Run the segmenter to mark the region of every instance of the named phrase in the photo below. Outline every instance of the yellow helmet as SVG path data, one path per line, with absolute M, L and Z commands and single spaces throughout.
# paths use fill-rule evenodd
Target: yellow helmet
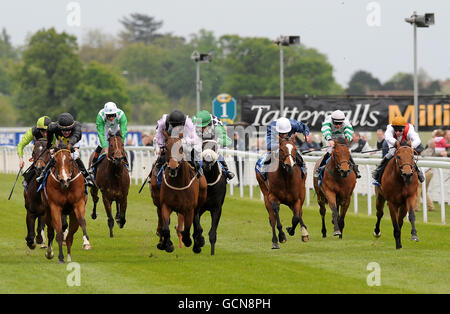
M 51 120 L 48 116 L 44 116 L 40 118 L 39 118 L 36 124 L 37 129 L 40 129 L 47 130 L 47 128 Z
M 391 126 L 398 126 L 405 127 L 407 122 L 406 123 L 406 119 L 402 116 L 401 115 L 397 116 L 393 119 L 391 124 L 393 125 Z

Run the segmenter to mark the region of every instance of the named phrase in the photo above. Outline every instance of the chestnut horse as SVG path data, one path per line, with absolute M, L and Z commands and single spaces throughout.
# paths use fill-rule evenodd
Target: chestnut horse
M 97 203 L 99 199 L 98 194 L 98 190 L 100 189 L 106 213 L 108 217 L 108 225 L 110 232 L 110 237 L 113 237 L 114 220 L 112 214 L 111 205 L 114 200 L 116 204 L 116 214 L 115 219 L 120 228 L 123 228 L 126 222 L 125 216 L 127 207 L 127 199 L 130 183 L 130 178 L 128 170 L 126 166 L 126 154 L 120 131 L 113 135 L 109 132 L 108 143 L 109 141 L 108 153 L 105 159 L 98 164 L 95 178 L 96 186 L 90 187 L 90 193 L 93 199 L 94 207 L 91 216 L 93 220 L 97 218 L 96 209 Z M 90 161 L 92 161 L 92 155 Z
M 323 172 L 322 184 L 319 187 L 319 178 L 315 177 L 313 181 L 322 218 L 322 235 L 325 239 L 326 235 L 325 217 L 326 209 L 325 204 L 328 203 L 332 212 L 332 221 L 334 225 L 334 236 L 339 236 L 342 240 L 345 216 L 350 203 L 351 198 L 356 182 L 356 175 L 352 169 L 350 161 L 350 157 L 349 144 L 346 138 L 341 137 L 337 137 L 328 162 L 324 167 Z M 315 171 L 319 166 L 322 159 L 319 159 L 315 165 Z
M 170 214 L 174 211 L 180 216 L 179 221 L 184 221 L 184 230 L 180 231 L 183 244 L 188 247 L 191 246 L 190 229 L 194 222 L 194 242 L 193 251 L 200 254 L 201 246 L 205 243 L 200 243 L 199 222 L 198 208 L 206 199 L 206 181 L 203 175 L 199 180 L 195 171 L 191 165 L 186 161 L 181 140 L 184 134 L 180 132 L 179 137 L 170 137 L 165 130 L 163 133 L 166 139 L 165 149 L 168 162 L 163 172 L 163 178 L 160 189 L 158 186 L 156 177 L 153 173 L 156 167 L 152 169 L 150 186 L 153 202 L 157 208 L 158 220 L 158 224 L 157 233 L 160 238 L 157 248 L 169 252 L 173 252 L 174 248 L 172 241 L 170 239 L 170 232 L 169 228 L 170 220 Z
M 411 232 L 412 236 L 411 240 L 418 241 L 415 225 L 415 216 L 414 211 L 416 204 L 418 181 L 417 171 L 415 171 L 414 152 L 410 142 L 401 144 L 396 141 L 396 150 L 393 158 L 387 164 L 381 180 L 381 187 L 375 187 L 376 197 L 377 219 L 374 232 L 375 237 L 381 237 L 380 222 L 383 215 L 383 208 L 386 201 L 388 202 L 389 209 L 393 226 L 393 232 L 397 249 L 402 248 L 401 241 L 401 230 L 404 218 L 409 210 L 409 217 L 412 227 Z
M 48 202 L 46 217 L 47 230 L 48 236 L 48 246 L 46 256 L 49 259 L 53 258 L 52 240 L 56 229 L 56 237 L 59 247 L 59 263 L 64 263 L 63 244 L 62 215 L 69 215 L 70 219 L 69 226 L 69 231 L 66 239 L 67 251 L 67 261 L 71 262 L 71 248 L 73 241 L 73 236 L 80 225 L 83 232 L 83 249 L 88 250 L 91 248 L 86 230 L 85 207 L 87 200 L 87 196 L 85 193 L 85 185 L 83 176 L 77 167 L 71 156 L 71 148 L 69 144 L 69 149 L 61 148 L 54 153 L 53 157 L 55 161 L 54 165 L 51 169 L 47 179 L 46 185 L 43 191 L 41 191 L 43 200 Z
M 296 164 L 296 150 L 294 142 L 295 135 L 290 138 L 286 139 L 279 137 L 279 150 L 276 152 L 272 152 L 272 156 L 276 162 L 272 162 L 271 166 L 275 165 L 277 169 L 269 169 L 267 182 L 257 170 L 256 177 L 264 197 L 264 202 L 269 215 L 269 221 L 272 228 L 272 249 L 279 249 L 278 239 L 282 243 L 286 242 L 286 236 L 282 229 L 282 225 L 279 216 L 280 204 L 286 205 L 293 211 L 292 226 L 286 229 L 290 236 L 294 236 L 296 226 L 300 223 L 303 242 L 309 241 L 309 236 L 307 228 L 302 219 L 302 207 L 304 202 L 306 190 L 305 188 L 306 172 L 303 176 L 300 166 Z M 275 227 L 279 230 L 277 239 Z M 278 159 L 275 155 L 279 155 Z
M 45 139 L 40 139 L 35 141 L 31 160 L 34 173 L 29 180 L 27 188 L 24 192 L 25 205 L 27 212 L 26 219 L 27 231 L 27 235 L 25 239 L 28 247 L 31 249 L 35 249 L 36 243 L 41 244 L 41 248 L 45 248 L 46 246 L 42 236 L 44 230 L 45 224 L 43 220 L 46 210 L 46 205 L 41 199 L 41 193 L 37 191 L 39 186 L 36 180 L 45 166 L 50 158 L 50 151 L 46 148 L 47 142 Z M 38 219 L 38 224 L 36 232 L 34 231 L 36 219 Z

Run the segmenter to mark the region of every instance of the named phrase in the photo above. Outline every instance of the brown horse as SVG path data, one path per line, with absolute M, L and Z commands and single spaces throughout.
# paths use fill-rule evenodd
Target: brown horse
M 342 235 L 345 223 L 344 222 L 345 216 L 350 203 L 351 198 L 356 182 L 356 175 L 352 169 L 350 161 L 350 153 L 347 139 L 341 137 L 335 138 L 335 145 L 332 151 L 328 162 L 324 167 L 322 182 L 319 187 L 319 178 L 314 177 L 314 186 L 316 193 L 322 219 L 322 235 L 325 239 L 326 235 L 325 217 L 326 209 L 325 204 L 328 203 L 332 212 L 332 221 L 334 225 L 334 236 L 338 236 L 342 239 Z M 320 158 L 315 165 L 315 172 L 321 163 Z
M 59 263 L 64 263 L 63 247 L 63 235 L 61 219 L 62 215 L 69 215 L 70 219 L 69 226 L 69 231 L 66 239 L 67 251 L 68 256 L 67 260 L 71 262 L 71 248 L 73 241 L 73 236 L 80 225 L 83 231 L 83 249 L 88 250 L 91 248 L 86 230 L 85 207 L 87 200 L 87 196 L 85 193 L 85 185 L 83 176 L 72 159 L 70 145 L 68 149 L 61 148 L 55 152 L 53 157 L 55 161 L 54 166 L 50 171 L 45 188 L 42 192 L 42 199 L 48 203 L 46 219 L 48 238 L 48 246 L 46 256 L 49 259 L 53 258 L 52 243 L 56 229 L 56 237 L 59 247 Z
M 123 228 L 126 222 L 125 216 L 127 207 L 127 199 L 130 183 L 130 178 L 128 170 L 126 166 L 126 154 L 120 130 L 115 135 L 109 134 L 108 140 L 109 144 L 108 149 L 108 153 L 105 159 L 98 164 L 95 179 L 97 185 L 90 188 L 90 192 L 93 199 L 94 205 L 93 211 L 91 215 L 92 219 L 97 219 L 96 209 L 97 203 L 99 199 L 97 190 L 101 189 L 103 202 L 108 218 L 108 225 L 110 232 L 110 237 L 113 237 L 114 220 L 112 214 L 111 205 L 114 200 L 116 203 L 116 214 L 115 219 L 120 228 Z M 90 163 L 93 160 L 91 155 Z
M 296 151 L 294 141 L 294 135 L 290 138 L 286 139 L 279 137 L 280 142 L 279 149 L 279 153 L 273 153 L 272 152 L 275 162 L 276 169 L 269 169 L 267 182 L 262 175 L 256 171 L 256 177 L 264 197 L 264 202 L 269 215 L 269 221 L 272 228 L 272 249 L 279 249 L 278 239 L 282 243 L 286 242 L 286 236 L 282 229 L 282 225 L 279 216 L 280 204 L 285 204 L 293 211 L 292 226 L 286 229 L 290 236 L 294 236 L 296 226 L 300 223 L 302 235 L 302 241 L 309 241 L 309 235 L 302 218 L 302 207 L 304 202 L 306 190 L 305 188 L 306 174 L 302 176 L 302 171 L 299 165 L 296 165 Z M 277 227 L 279 235 L 277 239 L 275 227 Z
M 31 249 L 35 249 L 36 243 L 41 244 L 41 248 L 45 248 L 46 246 L 42 236 L 44 229 L 45 223 L 43 220 L 46 210 L 46 205 L 41 199 L 41 194 L 38 190 L 39 185 L 36 180 L 37 177 L 50 159 L 50 151 L 46 148 L 47 142 L 45 139 L 40 139 L 35 141 L 31 159 L 29 160 L 33 162 L 29 170 L 34 172 L 29 180 L 28 186 L 24 191 L 25 206 L 27 211 L 26 219 L 27 231 L 27 235 L 25 239 L 29 248 Z M 36 219 L 38 219 L 37 236 L 34 230 Z
M 170 239 L 170 232 L 169 228 L 170 220 L 170 215 L 174 210 L 179 216 L 179 222 L 184 221 L 184 230 L 180 231 L 183 244 L 188 247 L 193 243 L 190 237 L 190 228 L 194 222 L 194 244 L 193 251 L 198 254 L 205 242 L 201 243 L 199 230 L 200 226 L 199 221 L 198 207 L 206 201 L 206 180 L 203 175 L 200 179 L 197 178 L 196 173 L 192 166 L 185 159 L 181 139 L 184 135 L 180 132 L 179 137 L 171 137 L 164 131 L 164 135 L 166 139 L 165 149 L 168 162 L 163 172 L 163 179 L 161 184 L 161 188 L 158 188 L 156 176 L 153 175 L 154 166 L 151 175 L 151 182 L 150 186 L 153 202 L 157 208 L 158 218 L 158 224 L 157 233 L 160 238 L 157 248 L 169 252 L 173 252 L 174 248 L 173 244 Z
M 396 141 L 396 150 L 393 158 L 387 164 L 381 182 L 381 187 L 375 187 L 376 195 L 377 221 L 375 226 L 374 237 L 381 237 L 380 222 L 383 215 L 384 202 L 388 202 L 389 209 L 393 226 L 394 232 L 393 232 L 396 244 L 396 249 L 402 248 L 401 241 L 401 230 L 406 213 L 409 211 L 409 217 L 412 227 L 411 232 L 412 236 L 411 240 L 418 241 L 417 234 L 415 227 L 415 216 L 414 211 L 416 204 L 418 181 L 417 171 L 415 171 L 414 152 L 410 142 L 401 144 Z

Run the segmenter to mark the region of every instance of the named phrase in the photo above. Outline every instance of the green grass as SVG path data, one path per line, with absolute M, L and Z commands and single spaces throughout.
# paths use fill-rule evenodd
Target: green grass
M 301 242 L 299 232 L 282 245 L 280 250 L 271 250 L 271 232 L 266 211 L 257 193 L 254 200 L 236 198 L 230 196 L 226 198 L 218 233 L 215 256 L 210 256 L 207 235 L 210 225 L 210 217 L 207 213 L 201 218 L 207 244 L 200 255 L 194 254 L 191 248 L 176 248 L 173 253 L 160 252 L 156 247 L 158 239 L 155 233 L 157 221 L 156 212 L 150 197 L 148 187 L 139 195 L 137 185 L 131 185 L 128 204 L 127 222 L 123 230 L 115 226 L 115 238 L 110 239 L 103 205 L 99 205 L 98 218 L 94 222 L 90 217 L 92 202 L 88 200 L 87 213 L 88 232 L 93 247 L 91 251 L 82 251 L 81 230 L 75 236 L 72 259 L 81 265 L 81 286 L 69 288 L 65 278 L 70 274 L 65 265 L 57 264 L 57 258 L 48 261 L 44 256 L 44 250 L 37 248 L 32 251 L 27 248 L 24 239 L 26 231 L 22 191 L 19 181 L 11 200 L 7 200 L 15 175 L 0 175 L 0 210 L 2 214 L 0 221 L 0 293 L 170 293 L 174 294 L 235 293 L 267 294 L 285 293 L 450 293 L 450 254 L 449 227 L 440 225 L 439 220 L 424 225 L 419 218 L 417 225 L 420 242 L 410 242 L 409 237 L 410 225 L 406 221 L 402 235 L 403 249 L 396 251 L 388 209 L 381 225 L 382 237 L 376 240 L 371 236 L 376 218 L 365 213 L 355 214 L 349 210 L 342 240 L 330 236 L 324 240 L 321 236 L 321 221 L 312 193 L 311 206 L 304 208 L 304 219 L 312 239 L 306 243 Z M 370 272 L 366 268 L 370 262 L 378 262 L 381 272 L 381 286 L 369 287 L 365 281 Z M 286 206 L 281 207 L 281 220 L 285 227 L 290 224 L 291 212 Z M 329 235 L 332 229 L 331 215 L 328 210 L 326 221 Z M 173 225 L 176 220 L 172 215 L 171 235 L 175 234 Z M 365 200 L 360 198 L 360 211 Z

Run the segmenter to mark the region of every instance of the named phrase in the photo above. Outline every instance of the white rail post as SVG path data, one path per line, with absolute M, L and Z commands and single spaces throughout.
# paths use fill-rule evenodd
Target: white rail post
M 443 169 L 439 167 L 440 188 L 441 202 L 441 223 L 443 224 L 447 223 L 445 221 L 445 203 L 444 194 L 445 193 L 444 186 L 444 178 Z
M 368 177 L 367 181 L 368 187 L 367 199 L 368 209 L 368 215 L 371 216 L 372 214 L 372 195 L 371 178 L 371 174 L 370 167 L 371 166 L 367 165 L 366 166 Z
M 427 204 L 427 199 L 426 194 L 427 196 L 426 184 L 426 180 L 423 180 L 425 181 L 421 183 L 422 185 L 422 195 L 423 213 L 423 221 L 426 223 L 428 221 L 428 217 L 427 212 L 428 211 Z M 421 168 L 422 173 L 424 173 L 426 178 L 426 172 Z M 418 197 L 420 197 L 419 194 Z M 417 203 L 419 203 L 418 201 Z

